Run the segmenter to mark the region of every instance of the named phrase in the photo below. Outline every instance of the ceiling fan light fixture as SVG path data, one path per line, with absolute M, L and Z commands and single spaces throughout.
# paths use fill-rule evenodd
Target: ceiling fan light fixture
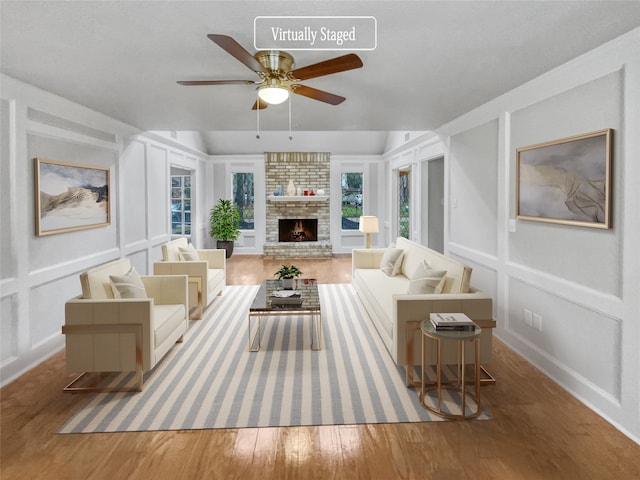
M 276 84 L 270 84 L 259 88 L 258 93 L 260 99 L 270 104 L 280 104 L 287 100 L 289 96 L 289 89 L 280 85 Z

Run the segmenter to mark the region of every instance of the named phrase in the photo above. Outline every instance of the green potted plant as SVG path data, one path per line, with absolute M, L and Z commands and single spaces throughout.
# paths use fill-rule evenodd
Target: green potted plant
M 217 239 L 217 248 L 226 250 L 226 258 L 229 258 L 233 252 L 234 241 L 240 236 L 240 215 L 237 207 L 232 204 L 231 200 L 224 199 L 220 198 L 217 204 L 210 211 L 210 237 Z
M 283 265 L 273 274 L 280 280 L 282 280 L 284 290 L 285 289 L 293 289 L 294 278 L 299 276 L 303 274 L 303 273 L 297 266 L 293 265 Z

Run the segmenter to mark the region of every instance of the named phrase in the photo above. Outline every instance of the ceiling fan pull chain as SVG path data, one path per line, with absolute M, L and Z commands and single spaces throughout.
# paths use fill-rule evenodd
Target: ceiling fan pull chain
M 259 121 L 260 101 L 260 99 L 258 95 L 257 94 L 256 106 L 257 106 L 256 110 L 257 114 L 257 119 L 256 138 L 259 139 L 260 139 Z
M 289 140 L 292 140 L 291 123 L 291 109 L 292 95 L 289 95 L 289 117 Z

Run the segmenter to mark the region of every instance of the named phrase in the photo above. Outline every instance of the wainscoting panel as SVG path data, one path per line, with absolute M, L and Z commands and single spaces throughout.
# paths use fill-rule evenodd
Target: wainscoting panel
M 510 278 L 509 285 L 508 314 L 508 333 L 516 336 L 527 345 L 531 353 L 538 356 L 536 363 L 553 376 L 562 376 L 564 381 L 576 386 L 580 383 L 590 384 L 593 389 L 602 393 L 611 400 L 619 401 L 621 394 L 621 320 L 605 315 L 594 309 L 569 301 L 514 278 Z
M 0 298 L 0 315 L 1 329 L 0 352 L 0 363 L 4 364 L 7 361 L 15 357 L 18 353 L 16 344 L 17 332 L 17 321 L 18 317 L 17 310 L 17 297 L 14 293 Z

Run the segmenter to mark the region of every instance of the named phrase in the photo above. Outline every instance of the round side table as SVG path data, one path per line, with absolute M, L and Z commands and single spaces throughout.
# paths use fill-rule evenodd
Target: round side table
M 449 419 L 471 419 L 477 417 L 481 412 L 480 387 L 480 351 L 479 336 L 482 329 L 476 326 L 475 330 L 461 331 L 436 330 L 430 320 L 426 319 L 420 323 L 422 355 L 421 362 L 422 369 L 421 382 L 420 403 L 427 410 L 439 416 Z M 455 341 L 458 349 L 457 366 L 457 377 L 455 382 L 442 383 L 442 345 L 443 341 Z M 465 384 L 465 342 L 471 342 L 474 346 L 475 360 L 474 364 L 475 374 L 474 384 L 475 388 L 475 394 L 466 391 Z M 425 373 L 427 365 L 426 356 L 426 342 L 428 338 L 435 340 L 437 351 L 436 371 L 437 379 L 435 384 L 429 384 L 429 389 L 425 379 Z M 461 397 L 461 409 L 459 414 L 444 411 L 442 401 L 442 390 L 455 390 Z M 426 404 L 425 399 L 426 393 L 435 389 L 437 393 L 437 403 L 433 406 Z M 474 399 L 477 407 L 476 411 L 466 414 L 466 398 Z

